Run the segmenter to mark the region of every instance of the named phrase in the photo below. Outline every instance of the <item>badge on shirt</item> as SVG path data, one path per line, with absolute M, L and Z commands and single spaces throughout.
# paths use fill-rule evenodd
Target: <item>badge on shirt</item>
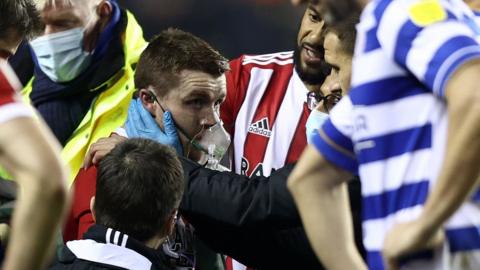
M 409 9 L 409 13 L 410 17 L 415 24 L 422 27 L 428 26 L 428 25 L 445 20 L 447 17 L 447 13 L 438 0 L 422 0 L 417 3 L 411 5 Z

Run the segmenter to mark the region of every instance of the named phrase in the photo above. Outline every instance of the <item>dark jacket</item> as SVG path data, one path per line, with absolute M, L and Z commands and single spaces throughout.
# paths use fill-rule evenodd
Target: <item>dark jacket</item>
M 271 269 L 323 269 L 310 246 L 302 226 L 298 212 L 291 196 L 285 184 L 294 165 L 288 165 L 274 172 L 268 177 L 254 177 L 250 178 L 229 172 L 217 172 L 202 167 L 184 158 L 182 161 L 187 185 L 180 209 L 181 213 L 195 228 L 197 236 L 214 250 L 232 257 L 242 263 L 260 270 Z M 350 197 L 358 247 L 362 252 L 360 218 L 360 184 L 358 179 L 349 184 Z
M 94 270 L 117 269 L 154 270 L 168 270 L 173 268 L 167 266 L 167 258 L 159 252 L 146 246 L 142 243 L 120 232 L 98 225 L 94 225 L 84 234 L 84 240 L 69 241 L 60 253 L 56 262 L 50 269 L 55 270 L 70 269 L 81 270 L 96 269 Z

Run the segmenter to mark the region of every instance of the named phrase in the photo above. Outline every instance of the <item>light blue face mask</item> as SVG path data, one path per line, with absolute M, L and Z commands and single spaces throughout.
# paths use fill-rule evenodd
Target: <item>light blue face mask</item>
M 312 141 L 313 136 L 315 131 L 319 129 L 326 120 L 328 119 L 329 115 L 327 114 L 314 109 L 310 114 L 307 120 L 306 125 L 306 131 L 307 141 L 309 145 Z
M 30 44 L 37 58 L 39 66 L 44 73 L 52 80 L 56 82 L 67 82 L 76 78 L 87 68 L 91 61 L 91 53 L 83 51 L 83 47 L 84 29 L 80 27 L 39 37 L 30 42 Z

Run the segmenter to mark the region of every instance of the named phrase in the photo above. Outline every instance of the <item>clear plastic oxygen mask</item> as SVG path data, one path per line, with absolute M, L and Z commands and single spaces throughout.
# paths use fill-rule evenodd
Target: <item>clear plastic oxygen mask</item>
M 216 124 L 210 127 L 203 131 L 202 137 L 198 140 L 194 139 L 190 140 L 190 142 L 194 147 L 202 152 L 202 156 L 198 162 L 201 164 L 206 164 L 205 166 L 208 168 L 218 170 L 224 170 L 225 168 L 219 164 L 221 160 L 227 151 L 231 142 L 230 137 L 226 130 L 224 129 L 222 121 L 218 120 Z
M 223 126 L 223 123 L 220 119 L 218 110 L 214 110 L 214 115 L 216 123 L 208 128 L 202 130 L 192 137 L 181 127 L 172 115 L 173 120 L 175 124 L 176 129 L 181 133 L 189 140 L 189 144 L 201 152 L 201 157 L 196 161 L 201 164 L 208 168 L 221 171 L 229 170 L 229 169 L 219 164 L 226 152 L 227 152 L 231 142 L 230 136 Z M 166 111 L 157 99 L 155 95 L 151 92 L 152 97 L 160 106 L 163 111 Z M 201 126 L 205 127 L 204 122 Z M 188 156 L 189 152 L 185 154 Z M 197 137 L 201 137 L 198 140 Z

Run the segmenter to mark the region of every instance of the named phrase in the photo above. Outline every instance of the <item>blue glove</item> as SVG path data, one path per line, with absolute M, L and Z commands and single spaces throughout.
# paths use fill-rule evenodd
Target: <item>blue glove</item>
M 177 131 L 172 117 L 169 111 L 164 112 L 163 117 L 164 132 L 160 127 L 150 113 L 143 106 L 140 99 L 133 99 L 129 106 L 127 120 L 125 126 L 127 134 L 130 138 L 137 137 L 151 139 L 165 145 L 173 146 L 179 155 L 183 155 L 183 149 L 178 137 Z

